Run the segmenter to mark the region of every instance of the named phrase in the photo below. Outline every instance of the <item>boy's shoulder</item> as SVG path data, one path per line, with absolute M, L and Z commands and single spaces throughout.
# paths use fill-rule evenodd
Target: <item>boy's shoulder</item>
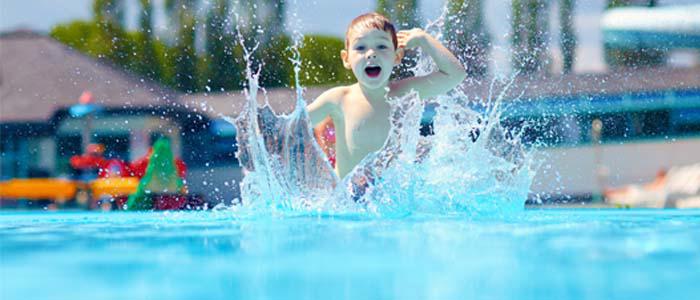
M 338 104 L 351 90 L 352 86 L 338 86 L 329 89 L 325 91 L 317 97 L 317 100 L 333 102 Z

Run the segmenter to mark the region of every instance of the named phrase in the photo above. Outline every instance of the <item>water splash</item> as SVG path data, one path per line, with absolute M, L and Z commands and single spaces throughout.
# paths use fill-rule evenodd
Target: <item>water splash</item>
M 522 210 L 532 182 L 534 165 L 531 152 L 520 143 L 520 133 L 505 129 L 500 123 L 502 109 L 500 105 L 510 82 L 495 96 L 484 99 L 469 99 L 460 88 L 431 100 L 438 104 L 434 121 L 434 135 L 426 137 L 420 135 L 420 123 L 427 101 L 419 99 L 415 93 L 394 99 L 388 99 L 392 107 L 390 132 L 384 146 L 379 150 L 369 155 L 343 179 L 337 177 L 313 135 L 298 79 L 301 62 L 297 49 L 302 38 L 295 32 L 292 60 L 297 81 L 296 107 L 289 115 L 277 115 L 268 104 L 258 106 L 258 74 L 253 74 L 249 64 L 247 74 L 248 82 L 246 106 L 239 117 L 227 119 L 236 126 L 239 151 L 237 155 L 245 174 L 241 187 L 242 205 L 235 208 L 255 213 L 302 214 L 311 213 L 334 214 L 355 214 L 386 217 L 399 217 L 415 213 L 436 214 L 453 214 L 475 216 L 506 216 Z M 418 76 L 429 73 L 434 67 L 431 60 L 419 52 L 416 66 L 412 71 Z M 470 109 L 470 103 L 488 103 L 482 112 Z M 490 95 L 496 93 L 494 80 Z M 246 62 L 251 53 L 246 51 Z
M 337 184 L 338 179 L 314 138 L 305 107 L 298 78 L 301 62 L 298 49 L 303 37 L 298 32 L 294 35 L 293 58 L 297 93 L 296 108 L 290 115 L 282 116 L 275 114 L 268 103 L 259 108 L 257 101 L 259 88 L 258 81 L 260 73 L 252 74 L 250 57 L 256 49 L 248 50 L 244 45 L 244 41 L 239 29 L 237 38 L 244 49 L 245 59 L 247 63 L 246 74 L 248 81 L 246 92 L 247 101 L 241 114 L 236 118 L 225 118 L 237 128 L 238 151 L 237 156 L 243 168 L 244 177 L 241 183 L 241 204 L 249 211 L 280 212 L 302 211 L 318 209 L 332 189 Z

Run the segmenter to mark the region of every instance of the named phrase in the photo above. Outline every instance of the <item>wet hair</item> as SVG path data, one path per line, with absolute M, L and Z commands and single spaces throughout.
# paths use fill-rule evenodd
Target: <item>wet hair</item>
M 349 38 L 351 33 L 356 32 L 360 32 L 373 29 L 381 30 L 387 32 L 391 35 L 392 42 L 395 50 L 397 48 L 398 44 L 395 27 L 388 18 L 382 15 L 377 13 L 371 12 L 359 16 L 352 20 L 346 31 L 345 46 L 347 49 L 349 46 Z

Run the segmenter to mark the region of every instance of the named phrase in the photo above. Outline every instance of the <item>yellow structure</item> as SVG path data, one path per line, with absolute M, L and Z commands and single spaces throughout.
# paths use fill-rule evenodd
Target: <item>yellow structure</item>
M 139 179 L 136 177 L 120 177 L 116 178 L 102 178 L 94 180 L 90 183 L 90 187 L 93 199 L 98 199 L 104 197 L 110 197 L 127 196 L 135 192 L 139 183 Z
M 31 179 L 13 179 L 6 181 L 0 182 L 0 198 L 31 199 L 31 200 L 50 199 L 60 203 L 74 199 L 78 188 L 78 183 L 74 181 L 64 179 L 46 178 L 33 178 Z

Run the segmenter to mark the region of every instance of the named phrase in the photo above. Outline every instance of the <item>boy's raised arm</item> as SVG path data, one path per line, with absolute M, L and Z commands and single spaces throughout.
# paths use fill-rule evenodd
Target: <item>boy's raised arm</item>
M 423 29 L 415 29 L 404 31 L 398 31 L 397 36 L 399 49 L 403 48 L 408 49 L 419 47 L 432 58 L 438 68 L 438 70 L 428 75 L 420 77 L 413 77 L 402 80 L 394 84 L 394 87 L 399 94 L 407 93 L 415 89 L 419 94 L 421 98 L 427 98 L 436 96 L 444 93 L 458 86 L 466 77 L 466 71 L 458 59 L 452 53 L 437 40 L 422 30 Z

